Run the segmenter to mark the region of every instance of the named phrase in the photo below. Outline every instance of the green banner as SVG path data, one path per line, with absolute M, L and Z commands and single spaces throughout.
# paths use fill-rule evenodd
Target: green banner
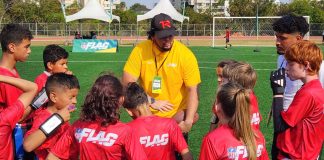
M 116 53 L 118 48 L 118 41 L 116 40 L 107 40 L 89 39 L 77 39 L 73 40 L 73 48 L 72 52 L 92 52 L 109 53 Z

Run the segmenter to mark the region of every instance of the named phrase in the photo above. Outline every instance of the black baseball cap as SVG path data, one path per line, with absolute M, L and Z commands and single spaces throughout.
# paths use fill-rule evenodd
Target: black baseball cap
M 172 35 L 173 37 L 176 33 L 176 29 L 174 25 L 173 26 L 173 21 L 171 17 L 169 15 L 162 13 L 160 13 L 152 18 L 151 24 L 151 28 L 150 32 L 157 36 L 157 38 L 162 38 L 167 37 Z

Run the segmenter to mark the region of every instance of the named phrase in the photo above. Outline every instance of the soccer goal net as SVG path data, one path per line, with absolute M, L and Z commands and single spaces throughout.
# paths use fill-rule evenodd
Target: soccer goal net
M 272 23 L 278 19 L 282 17 L 278 16 L 273 16 L 271 17 L 217 17 L 213 17 L 212 45 L 212 47 L 219 46 L 223 46 L 225 43 L 225 28 L 229 26 L 230 34 L 230 41 L 235 45 L 243 45 L 241 46 L 248 45 L 274 45 L 275 36 L 274 32 L 272 28 Z M 309 16 L 303 16 L 306 20 L 309 24 Z M 309 39 L 309 33 L 305 34 L 305 39 Z

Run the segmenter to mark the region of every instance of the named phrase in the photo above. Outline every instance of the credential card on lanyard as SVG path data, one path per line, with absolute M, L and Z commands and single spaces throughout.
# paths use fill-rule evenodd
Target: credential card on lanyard
M 162 87 L 161 89 L 162 85 L 162 80 L 160 76 L 156 76 L 153 78 L 152 85 L 152 93 L 158 94 L 162 92 Z

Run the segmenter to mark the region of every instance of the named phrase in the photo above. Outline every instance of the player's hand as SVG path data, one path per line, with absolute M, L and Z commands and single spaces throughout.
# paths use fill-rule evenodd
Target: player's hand
M 283 95 L 286 84 L 285 71 L 284 67 L 279 69 L 271 72 L 270 77 L 270 82 L 273 93 L 273 95 Z
M 69 75 L 73 75 L 73 72 L 69 70 L 65 71 L 64 73 Z
M 172 105 L 169 101 L 165 100 L 156 100 L 154 103 L 150 104 L 151 107 L 162 112 L 167 112 L 172 110 L 173 108 L 173 103 Z
M 76 109 L 72 110 L 69 110 L 69 109 L 68 105 L 67 107 L 65 107 L 62 109 L 58 110 L 57 114 L 58 113 L 63 119 L 65 123 L 67 121 L 70 120 L 70 112 L 74 111 Z
M 193 124 L 189 122 L 185 121 L 181 121 L 179 124 L 179 126 L 182 132 L 184 133 L 188 133 L 191 129 Z

